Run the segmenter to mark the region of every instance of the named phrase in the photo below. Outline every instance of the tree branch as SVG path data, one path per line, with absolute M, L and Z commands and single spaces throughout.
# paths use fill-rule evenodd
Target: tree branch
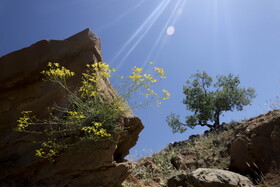
M 199 125 L 202 126 L 206 126 L 210 128 L 211 129 L 215 128 L 214 127 L 214 125 L 211 125 L 207 123 L 203 123 L 200 121 L 199 120 Z

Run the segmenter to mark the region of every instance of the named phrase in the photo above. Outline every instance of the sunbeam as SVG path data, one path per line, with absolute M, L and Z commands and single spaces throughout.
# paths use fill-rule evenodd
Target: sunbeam
M 142 68 L 145 68 L 147 64 L 147 62 L 151 60 L 151 56 L 155 53 L 155 50 L 157 50 L 157 55 L 153 55 L 156 57 L 161 50 L 161 49 L 163 46 L 165 40 L 167 36 L 165 35 L 166 29 L 168 26 L 173 25 L 176 23 L 178 16 L 182 14 L 182 10 L 183 10 L 186 4 L 187 0 L 181 0 L 176 3 L 175 7 L 171 13 L 162 30 L 156 40 L 156 41 L 153 46 L 150 52 L 147 57 L 142 66 Z M 161 41 L 161 45 L 160 43 Z M 163 37 L 164 36 L 166 37 Z
M 213 0 L 212 7 L 213 5 L 213 29 L 212 34 L 213 32 L 212 39 L 212 50 L 213 58 L 213 62 L 217 62 L 218 64 L 218 54 L 219 56 L 218 52 L 219 38 L 218 39 L 219 32 L 218 34 L 219 30 L 219 27 L 218 29 L 219 23 L 219 12 L 217 12 L 221 9 L 219 9 L 219 5 L 217 0 Z
M 161 32 L 157 38 L 155 44 L 154 42 L 153 46 L 144 63 L 142 66 L 144 69 L 151 57 L 154 53 L 157 48 L 159 52 L 163 44 L 166 37 L 164 38 L 163 39 L 163 35 L 165 35 L 166 29 L 169 25 L 174 25 L 178 17 L 178 15 L 180 15 L 184 7 L 187 0 L 180 0 L 176 3 L 175 7 L 169 17 Z M 159 45 L 160 41 L 162 43 Z M 177 12 L 178 14 L 176 17 Z M 178 12 L 179 10 L 179 13 Z
M 234 69 L 233 56 L 239 56 L 237 55 L 233 55 L 234 52 L 235 54 L 234 48 L 233 46 L 235 42 L 233 37 L 234 37 L 232 33 L 234 30 L 232 27 L 230 15 L 231 13 L 230 6 L 228 6 L 228 2 L 224 1 L 213 0 L 213 26 L 212 47 L 213 61 L 213 65 L 220 69 L 222 68 L 220 64 L 218 63 L 222 60 L 224 65 L 223 70 L 225 67 L 229 70 L 235 72 L 233 71 Z M 223 45 L 223 48 L 221 48 L 221 45 Z
M 239 60 L 235 57 L 239 56 L 236 49 L 237 49 L 236 42 L 235 33 L 235 29 L 233 26 L 232 19 L 232 15 L 231 4 L 229 3 L 223 2 L 223 12 L 225 19 L 225 31 L 227 35 L 228 42 L 228 46 L 229 60 L 230 68 L 232 69 L 233 73 L 235 73 L 239 67 L 238 68 L 238 63 L 235 63 Z
M 168 1 L 162 1 L 157 7 L 148 17 L 140 26 L 135 32 L 127 41 L 119 51 L 114 57 L 111 62 L 115 62 L 116 60 L 133 41 L 134 39 L 138 38 L 130 48 L 129 51 L 126 51 L 126 55 L 120 60 L 116 68 L 119 69 L 122 65 L 124 61 L 137 46 L 151 28 L 158 19 L 160 16 L 164 11 L 170 2 L 170 0 L 166 0 Z
M 157 21 L 160 16 L 164 11 L 167 5 L 166 3 L 166 6 L 159 11 L 158 13 L 153 19 L 150 24 L 144 31 L 145 32 L 142 32 L 140 36 L 133 45 L 122 59 L 121 58 L 120 65 L 121 63 L 122 65 L 125 60 L 138 45 L 142 40 L 145 36 L 155 23 Z
M 96 32 L 100 32 L 105 29 L 106 29 L 115 24 L 125 17 L 130 13 L 140 7 L 145 1 L 146 0 L 141 0 L 143 1 L 138 2 L 135 6 L 122 13 L 121 15 L 117 17 L 113 20 L 112 20 L 107 24 L 103 26 L 100 28 L 98 28 Z

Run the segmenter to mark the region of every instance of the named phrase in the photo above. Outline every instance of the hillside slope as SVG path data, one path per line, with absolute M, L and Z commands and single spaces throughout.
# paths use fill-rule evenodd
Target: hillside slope
M 193 135 L 188 140 L 169 144 L 164 150 L 149 157 L 143 158 L 138 161 L 132 173 L 123 184 L 123 186 L 169 186 L 172 177 L 177 176 L 176 180 L 180 180 L 180 174 L 187 175 L 199 168 L 212 168 L 233 171 L 249 177 L 256 185 L 263 186 L 268 186 L 275 187 L 280 186 L 280 148 L 280 111 L 276 110 L 242 122 L 234 122 L 223 125 L 219 131 L 215 132 L 205 132 L 204 135 Z

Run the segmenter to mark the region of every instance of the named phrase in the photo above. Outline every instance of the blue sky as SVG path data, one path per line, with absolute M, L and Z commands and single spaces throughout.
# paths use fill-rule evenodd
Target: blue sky
M 200 128 L 189 130 L 183 134 L 173 134 L 165 121 L 165 117 L 172 112 L 179 114 L 184 118 L 188 113 L 182 103 L 183 97 L 182 88 L 189 76 L 199 70 L 208 72 L 213 77 L 219 74 L 226 75 L 230 73 L 240 76 L 242 86 L 255 88 L 258 95 L 251 106 L 245 107 L 245 111 L 226 113 L 220 121 L 240 120 L 256 116 L 269 110 L 268 102 L 280 94 L 280 78 L 279 74 L 280 64 L 280 0 L 274 0 L 136 0 L 108 0 L 104 1 L 98 0 L 12 0 L 0 0 L 0 56 L 28 46 L 42 39 L 64 39 L 89 27 L 101 40 L 103 57 L 104 61 L 117 69 L 119 74 L 128 74 L 133 66 L 139 66 L 150 72 L 148 62 L 152 61 L 166 70 L 167 79 L 160 83 L 158 89 L 163 88 L 168 89 L 172 94 L 171 99 L 166 102 L 159 108 L 152 108 L 134 111 L 136 115 L 140 117 L 145 126 L 137 145 L 133 148 L 132 153 L 144 150 L 158 151 L 165 147 L 168 143 L 186 139 L 190 134 L 201 133 L 206 129 Z M 170 35 L 166 34 L 169 27 L 174 28 L 174 33 Z

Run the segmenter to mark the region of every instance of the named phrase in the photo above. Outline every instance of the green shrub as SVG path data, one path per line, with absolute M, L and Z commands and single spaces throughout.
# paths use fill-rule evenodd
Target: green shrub
M 122 82 L 121 86 L 111 90 L 116 93 L 109 97 L 104 89 L 99 86 L 100 81 L 108 79 L 115 70 L 110 68 L 108 64 L 101 62 L 91 64 L 87 64 L 87 68 L 86 72 L 82 74 L 82 79 L 80 87 L 75 91 L 70 90 L 66 80 L 76 74 L 57 63 L 48 62 L 49 69 L 42 73 L 47 79 L 60 85 L 67 93 L 70 105 L 66 108 L 55 106 L 49 108 L 49 117 L 45 119 L 37 119 L 36 116 L 32 115 L 32 111 L 23 111 L 18 123 L 17 130 L 21 132 L 36 134 L 42 134 L 39 143 L 42 145 L 36 151 L 35 155 L 39 157 L 46 158 L 53 162 L 55 157 L 60 155 L 63 151 L 82 141 L 100 141 L 106 139 L 113 140 L 112 135 L 123 130 L 118 124 L 118 119 L 124 115 L 130 109 L 125 102 L 135 103 L 132 109 L 148 106 L 160 105 L 162 100 L 169 99 L 170 95 L 169 91 L 162 89 L 163 93 L 159 95 L 152 89 L 153 85 L 166 78 L 164 74 L 164 70 L 154 66 L 155 75 L 147 74 L 143 74 L 142 68 L 134 67 L 131 74 L 127 78 L 121 77 Z M 134 98 L 138 98 L 143 95 L 146 101 L 139 104 L 130 100 Z M 63 114 L 58 118 L 57 113 Z M 72 139 L 67 142 L 66 139 Z

